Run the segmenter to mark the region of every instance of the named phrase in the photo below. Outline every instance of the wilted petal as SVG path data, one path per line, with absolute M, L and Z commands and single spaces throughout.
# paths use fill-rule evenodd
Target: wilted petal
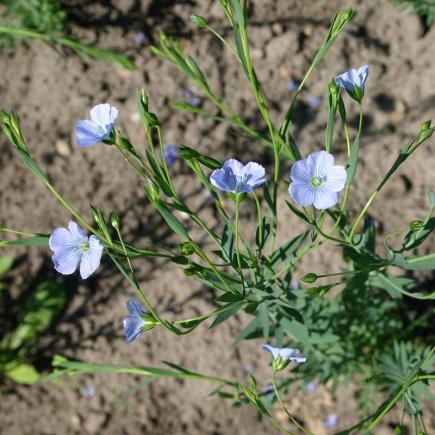
M 324 184 L 325 188 L 330 191 L 337 192 L 341 191 L 345 186 L 347 175 L 347 173 L 344 167 L 340 165 L 336 165 L 328 170 Z
M 295 203 L 300 206 L 306 207 L 314 203 L 316 197 L 316 193 L 314 189 L 310 186 L 309 182 L 304 183 L 296 182 L 292 182 L 289 187 L 289 193 Z

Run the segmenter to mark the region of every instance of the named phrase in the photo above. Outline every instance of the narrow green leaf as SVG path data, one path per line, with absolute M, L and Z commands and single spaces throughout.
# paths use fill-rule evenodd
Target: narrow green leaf
M 294 238 L 279 248 L 271 255 L 270 260 L 270 266 L 275 267 L 284 262 L 290 261 L 292 257 L 300 247 L 306 238 L 310 231 L 307 231 Z
M 5 375 L 15 382 L 21 384 L 30 385 L 38 381 L 40 377 L 39 374 L 33 366 L 29 364 L 25 363 L 11 363 L 5 367 Z
M 5 274 L 12 268 L 13 262 L 14 260 L 12 256 L 2 255 L 4 256 L 0 256 L 0 277 Z
M 156 200 L 154 204 L 156 208 L 170 228 L 177 234 L 182 238 L 189 241 L 189 236 L 187 231 L 178 219 L 176 219 L 170 211 L 167 205 L 161 200 Z

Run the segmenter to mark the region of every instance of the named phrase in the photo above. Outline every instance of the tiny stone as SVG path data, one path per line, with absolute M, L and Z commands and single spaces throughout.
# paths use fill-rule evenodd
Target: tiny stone
M 141 119 L 140 116 L 141 115 L 137 112 L 133 112 L 130 116 L 130 120 L 134 122 L 139 123 Z
M 76 427 L 79 427 L 80 425 L 80 421 L 81 421 L 79 416 L 77 414 L 73 414 L 72 416 L 71 414 L 71 418 L 70 420 L 72 425 Z
M 406 104 L 403 100 L 399 99 L 396 103 L 394 109 L 394 110 L 391 115 L 391 118 L 393 122 L 398 123 L 402 122 L 404 119 L 408 110 L 408 108 Z
M 282 33 L 284 29 L 282 24 L 280 23 L 274 23 L 272 26 L 272 30 L 275 35 L 278 35 Z
M 303 29 L 303 33 L 308 37 L 312 35 L 313 29 L 311 25 L 305 25 Z
M 264 56 L 264 52 L 262 48 L 252 48 L 251 51 L 251 55 L 252 59 L 257 59 L 255 60 L 262 59 Z
M 65 140 L 61 139 L 60 139 L 56 141 L 55 146 L 56 151 L 61 157 L 65 157 L 65 158 L 70 156 L 72 151 L 69 145 Z

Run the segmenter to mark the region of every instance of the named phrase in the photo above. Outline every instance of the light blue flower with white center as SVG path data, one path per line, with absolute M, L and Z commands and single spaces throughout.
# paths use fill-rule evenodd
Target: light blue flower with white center
M 338 424 L 339 418 L 336 414 L 329 414 L 323 422 L 324 427 L 328 429 L 332 428 Z
M 340 87 L 345 89 L 349 94 L 353 98 L 360 103 L 364 95 L 364 86 L 369 74 L 369 65 L 365 65 L 357 69 L 352 69 L 342 74 L 338 75 L 335 79 L 336 84 Z
M 196 106 L 194 107 L 200 106 L 202 102 L 202 98 L 196 94 L 194 89 L 190 88 L 185 88 L 182 93 L 184 98 L 186 102 L 192 106 Z
M 213 171 L 210 177 L 210 181 L 213 186 L 220 190 L 231 193 L 237 196 L 244 193 L 249 193 L 255 188 L 266 182 L 264 167 L 259 164 L 254 162 L 250 162 L 245 165 L 234 158 L 225 162 L 222 168 Z
M 179 155 L 178 151 L 175 145 L 171 144 L 164 144 L 163 149 L 164 147 L 164 154 L 168 167 L 170 168 L 173 166 Z
M 110 136 L 118 116 L 118 109 L 106 103 L 104 104 L 99 104 L 93 107 L 90 112 L 91 120 L 81 120 L 76 123 L 77 146 L 87 148 L 99 142 L 107 140 Z
M 297 356 L 301 353 L 298 349 L 290 348 L 279 348 L 272 346 L 268 344 L 263 344 L 262 348 L 266 351 L 272 353 L 272 364 L 275 371 L 279 371 L 284 369 L 290 362 L 295 363 L 301 363 L 305 362 L 308 358 Z
M 314 95 L 310 95 L 308 98 L 308 102 L 310 106 L 313 110 L 316 110 L 320 108 L 321 102 L 320 98 Z
M 294 163 L 291 170 L 290 175 L 292 182 L 289 187 L 289 194 L 297 205 L 305 207 L 312 205 L 316 208 L 322 210 L 332 207 L 338 203 L 338 194 L 345 186 L 347 174 L 345 168 L 340 165 L 335 165 L 334 157 L 330 154 L 324 151 L 319 151 L 310 154 L 305 158 Z
M 140 336 L 142 332 L 152 329 L 157 323 L 147 314 L 140 302 L 136 300 L 129 300 L 127 303 L 128 314 L 125 318 L 123 322 L 124 330 L 124 337 L 128 344 L 134 341 Z
M 80 276 L 85 279 L 92 275 L 99 266 L 104 247 L 96 236 L 92 235 L 88 237 L 74 221 L 69 221 L 68 229 L 60 228 L 54 230 L 49 239 L 49 247 L 55 253 L 52 257 L 55 269 L 60 273 L 65 275 L 69 275 L 75 272 L 78 267 L 80 268 Z

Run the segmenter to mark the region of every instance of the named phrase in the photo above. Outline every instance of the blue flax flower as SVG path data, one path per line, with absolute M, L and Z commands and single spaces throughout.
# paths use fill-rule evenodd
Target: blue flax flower
M 89 147 L 97 143 L 108 139 L 113 129 L 115 123 L 118 117 L 118 109 L 106 103 L 104 104 L 99 104 L 93 107 L 90 112 L 91 120 L 79 120 L 76 125 L 77 145 L 84 148 Z
M 154 327 L 156 323 L 147 313 L 144 309 L 140 302 L 133 300 L 129 300 L 127 303 L 128 314 L 125 318 L 123 322 L 124 330 L 124 336 L 126 341 L 130 343 L 137 339 L 141 333 Z
M 342 74 L 338 75 L 335 79 L 336 84 L 340 87 L 345 89 L 349 94 L 353 98 L 360 103 L 364 95 L 364 86 L 368 76 L 369 70 L 369 65 L 363 65 L 358 70 L 352 69 Z
M 330 154 L 324 151 L 319 151 L 311 154 L 305 158 L 294 163 L 292 167 L 290 175 L 292 182 L 289 187 L 289 193 L 293 200 L 299 205 L 305 207 L 311 205 L 318 209 L 326 209 L 334 206 L 338 201 L 338 193 L 344 188 L 346 180 L 346 171 L 343 166 L 334 164 L 334 157 Z
M 170 168 L 173 166 L 179 155 L 177 148 L 172 144 L 164 144 L 164 154 L 168 167 Z
M 323 424 L 326 429 L 332 428 L 338 424 L 339 418 L 336 414 L 330 414 L 324 419 Z
M 266 181 L 265 176 L 265 169 L 259 164 L 254 162 L 250 162 L 245 165 L 235 159 L 231 159 L 226 161 L 221 169 L 216 170 L 211 174 L 210 179 L 212 185 L 220 190 L 238 195 L 242 193 L 249 193 L 255 188 L 261 185 Z
M 272 362 L 274 370 L 277 371 L 284 369 L 290 362 L 295 363 L 301 363 L 305 362 L 307 358 L 298 356 L 300 352 L 298 349 L 290 348 L 279 348 L 272 346 L 268 344 L 263 344 L 262 348 L 266 351 L 272 353 Z
M 54 230 L 49 239 L 49 247 L 55 253 L 52 257 L 55 269 L 60 273 L 66 275 L 73 274 L 78 267 L 80 268 L 80 274 L 83 279 L 87 278 L 99 267 L 102 254 L 104 247 L 96 236 L 92 235 L 89 238 L 75 222 L 69 221 L 68 229 L 60 228 Z

